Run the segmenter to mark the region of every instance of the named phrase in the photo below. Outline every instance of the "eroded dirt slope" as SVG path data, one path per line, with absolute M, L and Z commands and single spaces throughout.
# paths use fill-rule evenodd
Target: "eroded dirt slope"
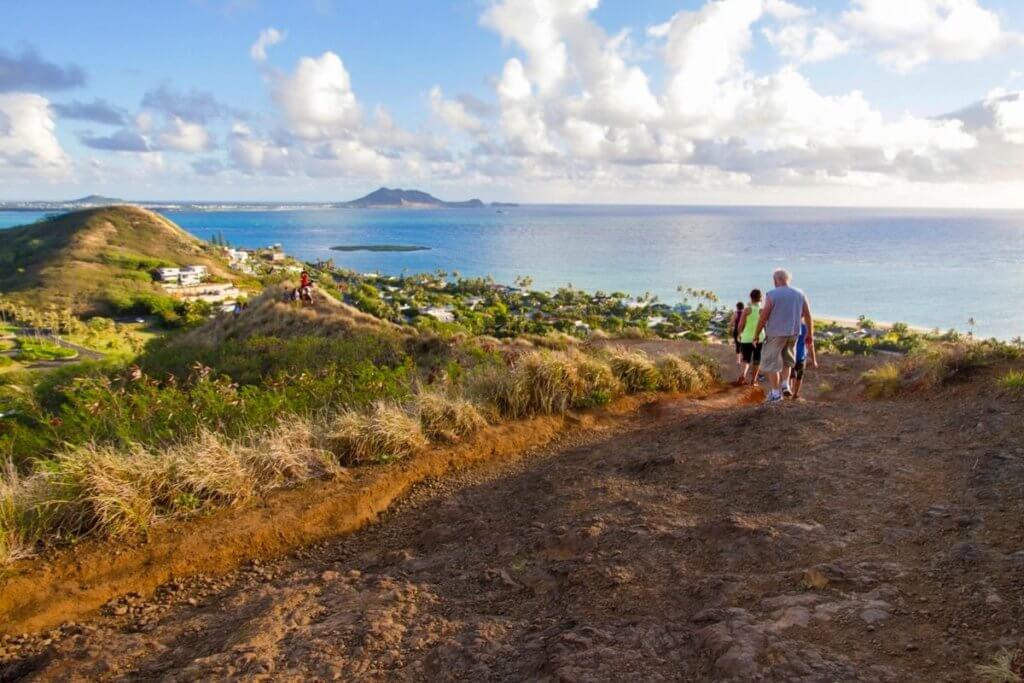
M 587 437 L 514 463 L 491 463 L 420 487 L 372 528 L 280 561 L 256 564 L 228 577 L 166 586 L 151 603 L 129 598 L 109 605 L 106 618 L 62 629 L 38 654 L 9 657 L 4 676 L 44 680 L 499 680 L 620 681 L 697 680 L 895 681 L 974 680 L 973 667 L 1004 647 L 1019 648 L 1024 617 L 1024 449 L 1022 404 L 991 395 L 980 382 L 938 396 L 893 402 L 813 401 L 776 406 L 747 405 L 742 390 L 649 406 L 625 430 Z

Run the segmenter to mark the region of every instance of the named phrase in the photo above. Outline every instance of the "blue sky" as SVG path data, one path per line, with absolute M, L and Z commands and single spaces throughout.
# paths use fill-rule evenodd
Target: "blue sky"
M 468 0 L 368 3 L 345 0 L 183 0 L 150 2 L 45 2 L 7 4 L 0 37 L 0 198 L 56 198 L 98 192 L 131 198 L 331 200 L 355 196 L 382 184 L 421 187 L 449 197 L 551 201 L 1015 205 L 1022 201 L 1024 146 L 1024 4 L 1002 0 L 837 0 L 818 2 L 771 0 Z M 258 59 L 252 48 L 263 31 L 277 34 Z M 959 119 L 935 118 L 970 107 L 973 114 Z

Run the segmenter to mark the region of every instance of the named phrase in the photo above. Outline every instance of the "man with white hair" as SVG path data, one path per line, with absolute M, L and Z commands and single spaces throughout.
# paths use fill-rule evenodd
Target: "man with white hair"
M 755 337 L 759 337 L 762 331 L 766 331 L 766 339 L 762 350 L 761 369 L 769 379 L 770 387 L 767 402 L 779 402 L 785 396 L 792 396 L 789 386 L 790 375 L 796 363 L 795 351 L 801 328 L 801 319 L 806 323 L 807 332 L 806 343 L 813 343 L 813 320 L 808 300 L 801 290 L 790 287 L 791 274 L 786 269 L 778 269 L 773 273 L 774 289 L 767 293 L 766 302 L 761 312 Z

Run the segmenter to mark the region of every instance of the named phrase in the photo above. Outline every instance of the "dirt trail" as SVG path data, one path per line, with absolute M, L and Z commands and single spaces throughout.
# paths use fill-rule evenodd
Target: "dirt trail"
M 879 402 L 813 400 L 777 406 L 747 405 L 741 390 L 647 406 L 621 431 L 591 434 L 520 460 L 489 463 L 424 483 L 364 531 L 220 578 L 168 584 L 149 603 L 130 597 L 108 605 L 106 617 L 58 631 L 38 655 L 10 657 L 1 677 L 37 680 L 483 680 L 622 681 L 695 680 L 898 681 L 973 680 L 973 667 L 1002 648 L 1020 648 L 1024 618 L 1024 405 L 990 396 L 978 383 L 922 400 Z

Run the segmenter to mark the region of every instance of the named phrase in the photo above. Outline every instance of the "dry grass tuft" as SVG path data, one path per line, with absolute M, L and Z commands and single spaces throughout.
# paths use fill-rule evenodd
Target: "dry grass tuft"
M 875 399 L 893 398 L 901 392 L 903 385 L 903 376 L 900 368 L 897 364 L 889 362 L 862 374 L 862 378 L 868 397 Z
M 636 393 L 657 390 L 661 381 L 661 377 L 657 368 L 645 353 L 641 351 L 631 351 L 621 347 L 608 348 L 609 363 L 613 372 L 628 393 Z
M 659 388 L 664 391 L 677 392 L 686 392 L 697 391 L 707 387 L 709 383 L 706 374 L 702 373 L 686 360 L 673 355 L 664 355 L 655 362 L 660 377 Z
M 885 364 L 862 375 L 867 395 L 872 398 L 889 398 L 914 391 L 923 392 L 934 390 L 964 375 L 988 362 L 984 349 L 973 343 L 934 344 L 933 345 L 907 355 L 899 361 Z
M 453 442 L 471 434 L 486 426 L 487 422 L 478 409 L 469 401 L 459 398 L 453 398 L 434 392 L 427 392 L 419 395 L 416 400 L 416 409 L 424 435 L 431 440 Z
M 419 420 L 409 415 L 398 406 L 378 401 L 367 412 L 345 411 L 336 418 L 330 429 L 329 442 L 332 450 L 344 464 L 383 463 L 412 455 L 426 447 L 429 443 L 423 433 Z
M 623 386 L 605 360 L 593 356 L 577 353 L 571 357 L 575 366 L 576 372 L 583 385 L 583 396 L 577 400 L 575 407 L 582 408 L 605 404 L 624 392 Z
M 578 346 L 582 343 L 580 339 L 562 332 L 555 331 L 551 331 L 543 335 L 525 335 L 526 339 L 533 343 L 534 347 L 560 351 L 565 351 Z
M 1024 667 L 1024 653 L 1018 650 L 1012 652 L 1004 649 L 994 657 L 990 664 L 976 665 L 975 670 L 979 681 L 986 683 L 1021 683 L 1022 679 L 1021 671 Z
M 574 364 L 567 355 L 541 351 L 524 355 L 514 367 L 509 394 L 506 398 L 506 404 L 509 408 L 508 414 L 513 417 L 523 417 L 536 414 L 552 415 L 567 412 L 584 393 L 584 386 L 578 375 Z
M 61 453 L 30 475 L 20 475 L 8 464 L 0 475 L 0 565 L 31 554 L 40 540 L 78 536 L 129 537 L 146 533 L 160 518 L 184 516 L 204 507 L 237 504 L 263 492 L 315 478 L 338 475 L 341 470 L 330 453 L 318 447 L 313 427 L 304 420 L 289 420 L 266 432 L 229 442 L 211 431 L 202 431 L 190 442 L 157 454 L 138 447 L 125 450 L 90 445 Z

